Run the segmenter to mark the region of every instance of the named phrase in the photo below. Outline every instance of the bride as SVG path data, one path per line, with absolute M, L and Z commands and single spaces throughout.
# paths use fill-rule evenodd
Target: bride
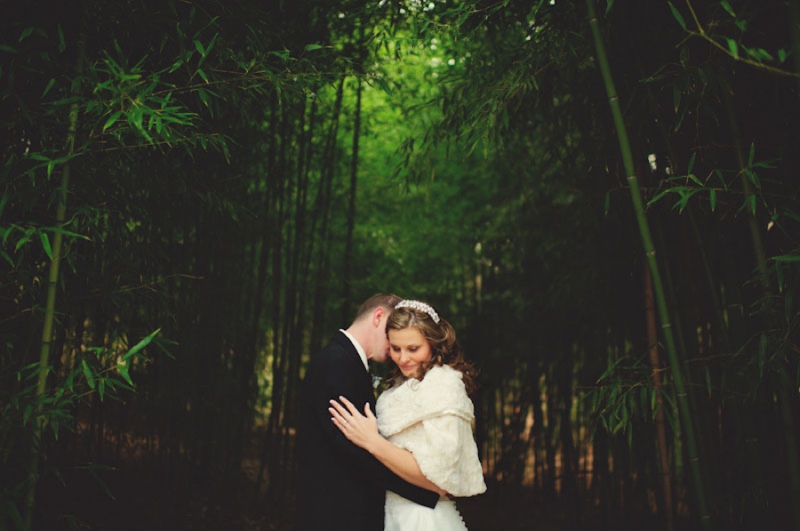
M 475 390 L 474 369 L 464 358 L 452 326 L 428 304 L 418 301 L 405 300 L 398 303 L 388 319 L 386 327 L 393 367 L 387 381 L 389 387 L 377 400 L 375 417 L 367 404 L 363 415 L 345 397 L 340 397 L 341 404 L 331 400 L 331 419 L 349 440 L 368 451 L 396 474 L 410 481 L 420 472 L 444 494 L 434 509 L 413 503 L 389 491 L 386 495 L 384 531 L 466 531 L 466 527 L 450 496 L 457 497 L 477 495 L 487 490 L 472 431 L 474 408 L 468 394 Z

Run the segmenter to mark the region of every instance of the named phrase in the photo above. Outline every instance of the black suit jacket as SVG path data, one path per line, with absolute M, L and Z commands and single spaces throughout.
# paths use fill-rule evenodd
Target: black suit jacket
M 379 531 L 383 530 L 385 490 L 391 490 L 408 499 L 429 507 L 434 507 L 439 497 L 437 493 L 420 488 L 406 482 L 391 472 L 370 454 L 347 440 L 331 420 L 329 400 L 345 396 L 362 412 L 367 402 L 375 409 L 375 394 L 371 379 L 351 341 L 342 332 L 338 332 L 327 346 L 313 357 L 303 382 L 298 411 L 297 440 L 298 469 L 297 484 L 297 515 L 298 529 L 302 531 L 331 531 L 336 530 L 361 531 Z

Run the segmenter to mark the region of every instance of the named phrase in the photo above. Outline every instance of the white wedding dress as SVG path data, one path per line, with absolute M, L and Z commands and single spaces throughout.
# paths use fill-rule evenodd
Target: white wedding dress
M 376 413 L 380 433 L 398 446 L 412 452 L 424 475 L 431 481 L 454 497 L 474 496 L 485 491 L 486 487 L 472 430 L 474 407 L 465 390 L 461 373 L 446 365 L 430 369 L 422 381 L 409 379 L 381 394 L 376 403 Z M 391 492 L 387 492 L 385 510 L 385 531 L 467 531 L 466 527 L 453 501 L 448 497 L 441 498 L 434 509 L 416 504 Z

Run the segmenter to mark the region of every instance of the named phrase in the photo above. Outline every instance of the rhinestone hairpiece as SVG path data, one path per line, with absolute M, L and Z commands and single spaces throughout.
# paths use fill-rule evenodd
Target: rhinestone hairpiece
M 435 323 L 439 323 L 440 319 L 436 311 L 429 305 L 423 302 L 415 300 L 403 300 L 397 304 L 394 308 L 401 308 L 405 307 L 420 311 L 427 314 L 432 318 Z

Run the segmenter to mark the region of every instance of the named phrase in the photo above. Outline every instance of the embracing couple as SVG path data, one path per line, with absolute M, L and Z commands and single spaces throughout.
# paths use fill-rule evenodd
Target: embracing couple
M 391 294 L 376 294 L 362 304 L 352 325 L 335 335 L 329 344 L 313 357 L 304 380 L 299 406 L 297 441 L 298 458 L 297 519 L 299 531 L 467 531 L 451 497 L 478 495 L 486 490 L 473 432 L 474 407 L 468 395 L 475 389 L 475 371 L 464 357 L 452 326 L 429 305 L 421 301 L 403 300 Z M 376 401 L 368 360 L 382 363 L 390 359 L 391 371 L 387 379 L 388 387 Z

